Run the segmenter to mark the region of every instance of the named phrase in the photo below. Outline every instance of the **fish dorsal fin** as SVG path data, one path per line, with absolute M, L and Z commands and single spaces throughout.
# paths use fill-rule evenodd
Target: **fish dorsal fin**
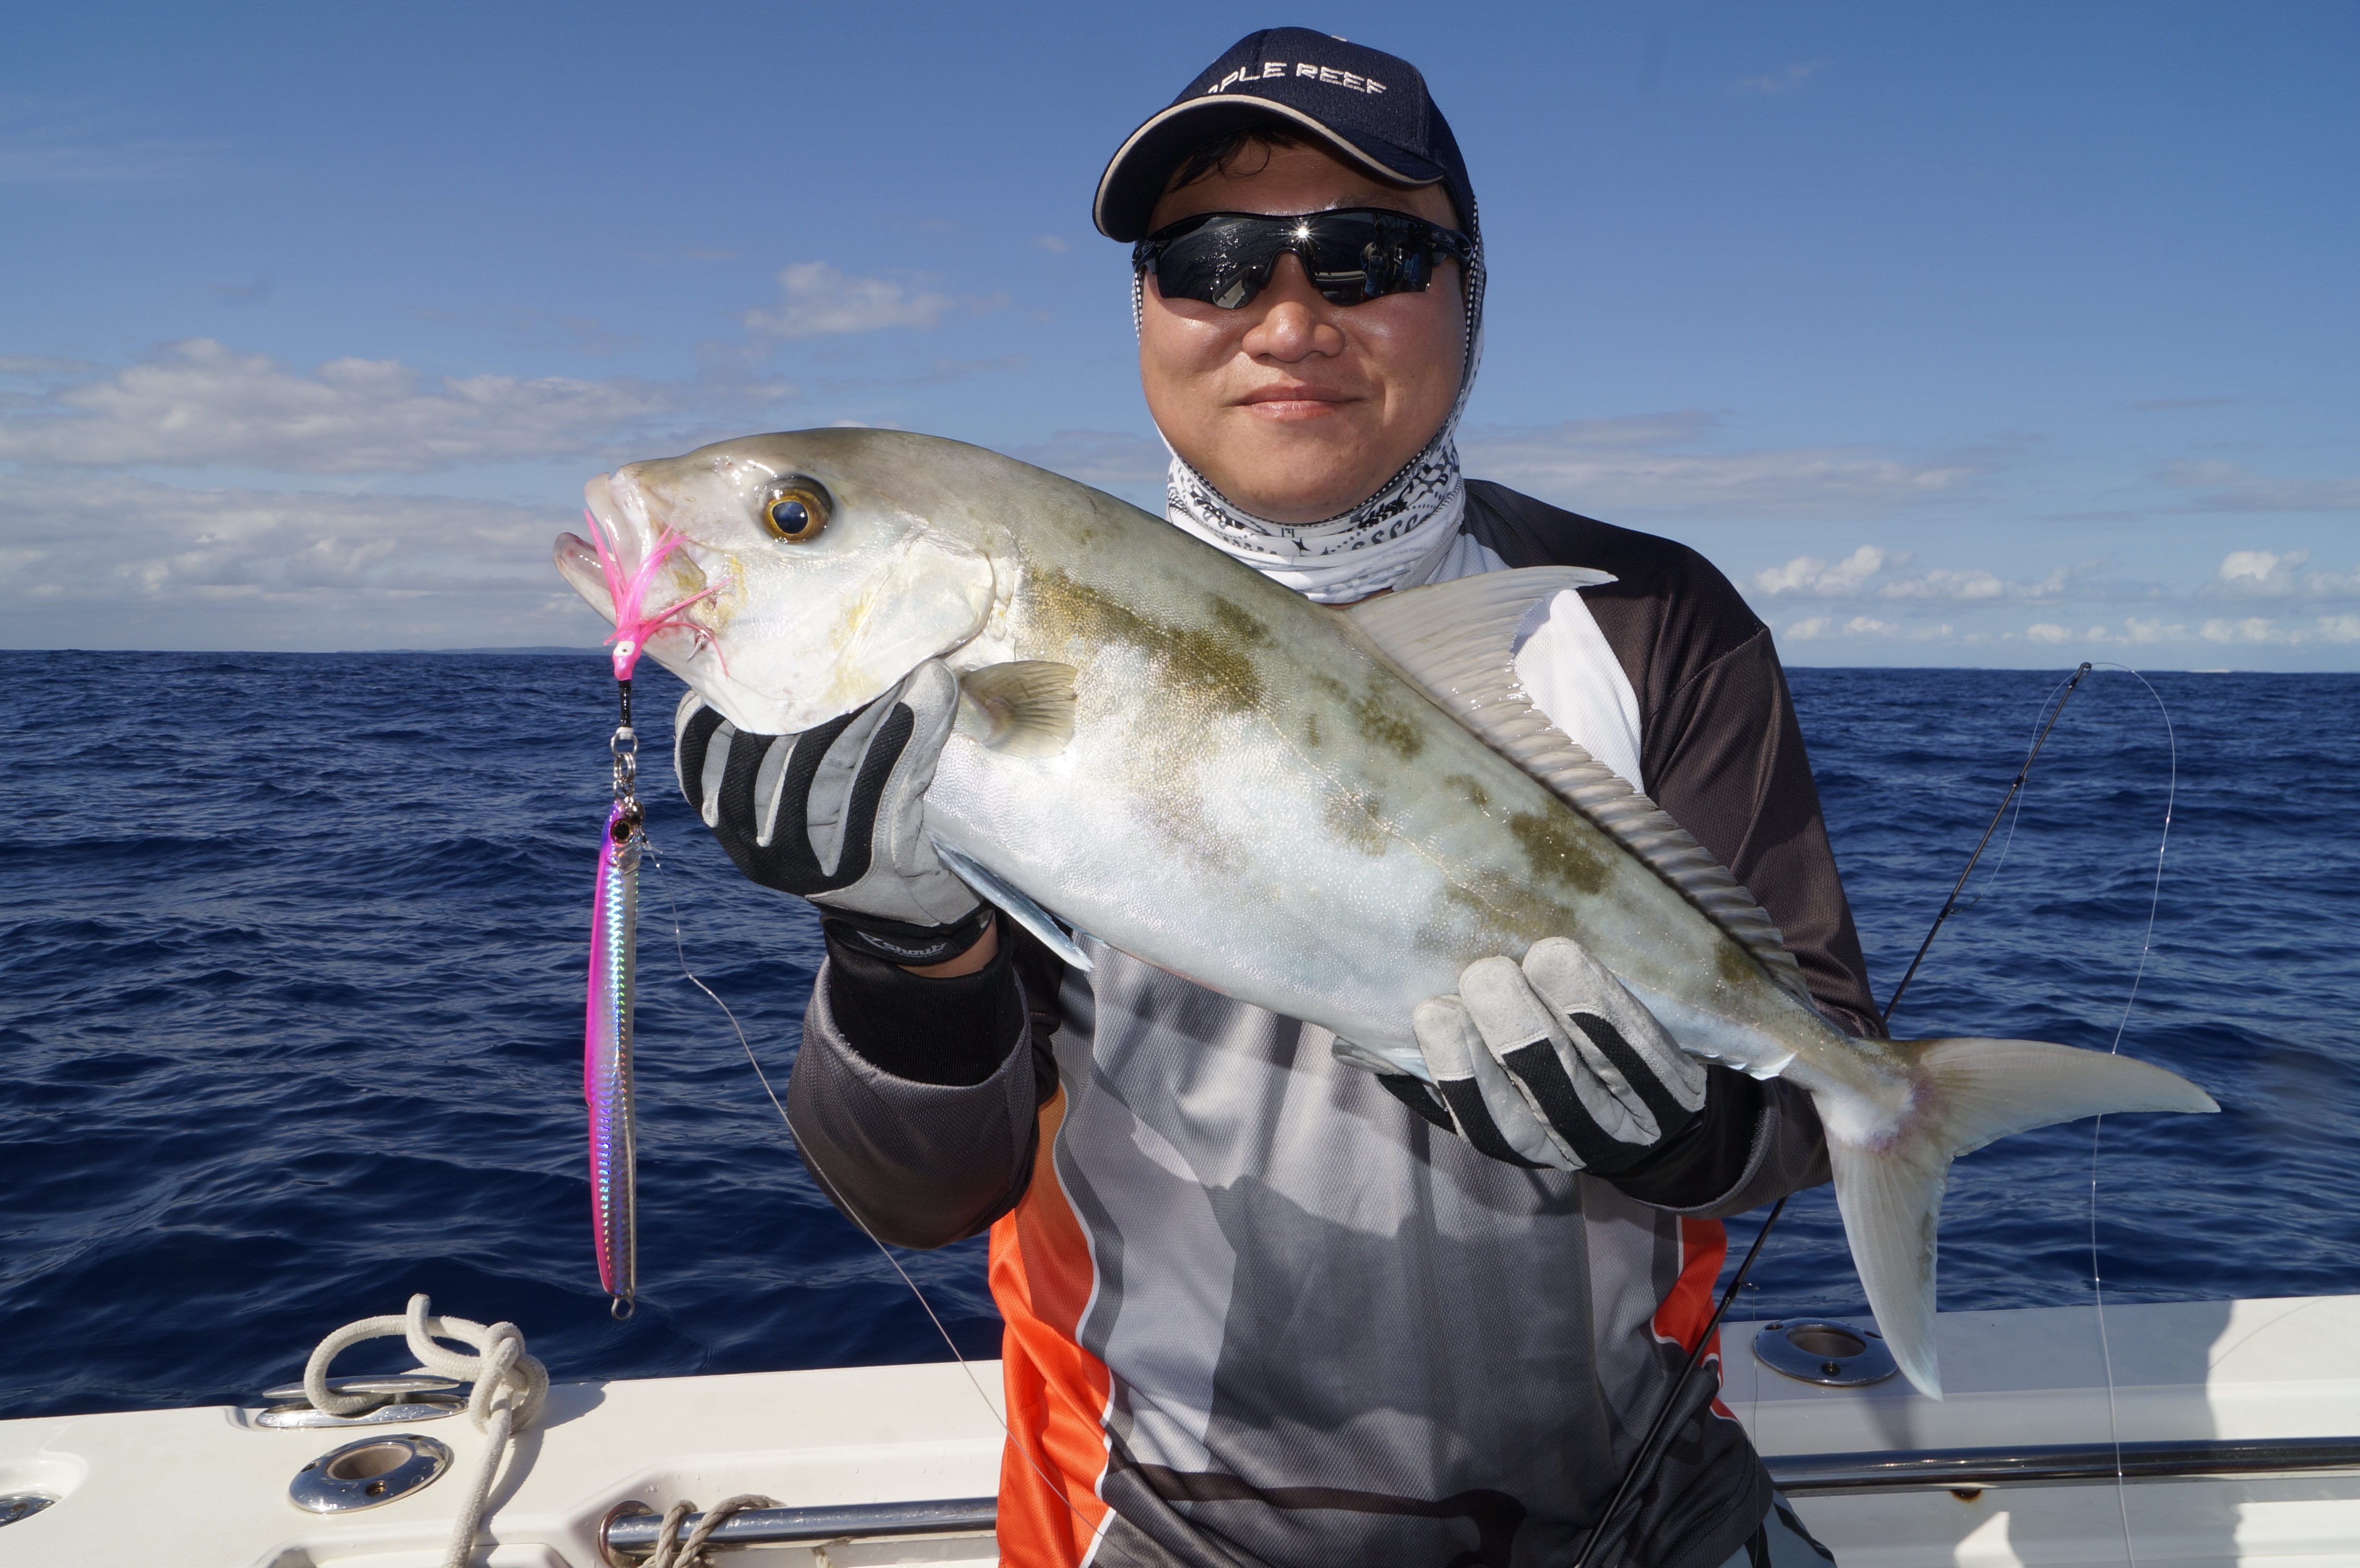
M 1616 580 L 1608 574 L 1580 568 L 1541 567 L 1491 572 L 1373 597 L 1344 611 L 1349 625 L 1465 726 L 1623 845 L 1747 950 L 1787 991 L 1815 1007 L 1798 964 L 1768 916 L 1732 874 L 1662 809 L 1557 727 L 1535 704 L 1513 668 L 1516 640 L 1535 614 L 1562 591 Z

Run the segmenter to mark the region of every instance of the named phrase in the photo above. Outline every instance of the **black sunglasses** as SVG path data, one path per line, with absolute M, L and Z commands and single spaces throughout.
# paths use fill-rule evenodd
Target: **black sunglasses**
M 1415 216 L 1388 209 L 1351 208 L 1295 215 L 1215 212 L 1192 216 L 1157 231 L 1134 245 L 1133 262 L 1137 271 L 1153 269 L 1162 296 L 1190 299 L 1225 310 L 1241 309 L 1266 286 L 1280 254 L 1295 254 L 1320 295 L 1332 303 L 1349 306 L 1390 294 L 1426 290 L 1438 257 L 1448 256 L 1466 267 L 1476 248 L 1470 236 Z

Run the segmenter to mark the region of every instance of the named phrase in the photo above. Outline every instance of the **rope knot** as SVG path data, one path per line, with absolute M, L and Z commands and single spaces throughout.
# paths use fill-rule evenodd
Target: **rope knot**
M 377 1404 L 375 1396 L 338 1394 L 328 1387 L 327 1370 L 336 1356 L 353 1345 L 380 1337 L 402 1337 L 421 1370 L 473 1384 L 467 1408 L 474 1425 L 489 1435 L 484 1459 L 457 1521 L 446 1568 L 464 1568 L 469 1561 L 488 1494 L 514 1432 L 531 1423 L 544 1402 L 550 1382 L 544 1364 L 525 1351 L 523 1334 L 511 1322 L 486 1325 L 461 1318 L 432 1316 L 430 1296 L 421 1292 L 411 1296 L 405 1314 L 370 1317 L 345 1325 L 322 1339 L 306 1365 L 302 1384 L 313 1407 L 332 1415 L 357 1415 Z M 437 1340 L 454 1340 L 475 1346 L 475 1355 L 451 1349 Z

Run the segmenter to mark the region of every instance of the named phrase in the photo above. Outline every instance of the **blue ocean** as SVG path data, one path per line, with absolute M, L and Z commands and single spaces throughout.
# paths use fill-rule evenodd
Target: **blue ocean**
M 609 1318 L 590 1251 L 581 1090 L 582 974 L 615 692 L 598 655 L 300 655 L 0 653 L 13 800 L 0 898 L 0 1417 L 233 1400 L 292 1377 L 327 1330 L 430 1291 L 440 1312 L 516 1322 L 558 1377 L 643 1377 L 944 1358 L 943 1339 L 884 1258 L 818 1196 L 727 1021 L 683 976 L 682 958 L 734 1008 L 771 1081 L 782 1086 L 820 948 L 808 909 L 741 881 L 670 789 L 661 742 L 650 746 L 650 831 L 661 861 L 646 884 L 639 1018 L 641 1307 L 626 1323 Z M 1945 1209 L 1940 1300 L 1946 1310 L 2088 1301 L 2095 1254 L 2110 1301 L 2360 1291 L 2360 677 L 2099 671 L 2082 684 L 1894 1021 L 1897 1033 L 2023 1036 L 2122 1049 L 2191 1075 L 2228 1107 L 2221 1117 L 2120 1117 L 2019 1136 L 1960 1162 Z M 2017 768 L 2062 672 L 1796 670 L 1795 692 L 1879 997 L 1888 996 Z M 1862 1310 L 1830 1194 L 1797 1199 L 1767 1244 L 1740 1315 Z M 978 1242 L 901 1258 L 966 1355 L 997 1353 Z M 676 685 L 642 665 L 642 727 L 665 734 Z

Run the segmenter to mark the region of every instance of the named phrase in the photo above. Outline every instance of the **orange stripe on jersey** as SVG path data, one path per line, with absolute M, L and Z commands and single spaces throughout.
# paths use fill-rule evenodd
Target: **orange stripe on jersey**
M 997 1531 L 1000 1563 L 1017 1568 L 1076 1568 L 1087 1555 L 1109 1510 L 1094 1491 L 1109 1456 L 1103 1421 L 1111 1392 L 1109 1370 L 1077 1344 L 1078 1324 L 1095 1287 L 1095 1271 L 1085 1233 L 1056 1177 L 1053 1154 L 1066 1103 L 1061 1087 L 1040 1110 L 1040 1134 L 1031 1181 L 1015 1209 L 991 1226 L 989 1281 L 1005 1323 L 1003 1361 L 1009 1444 L 1004 1452 Z
M 1726 1231 L 1721 1221 L 1679 1219 L 1681 1266 L 1677 1278 L 1654 1314 L 1651 1325 L 1656 1336 L 1694 1350 L 1698 1338 L 1710 1323 L 1716 1303 L 1712 1290 L 1727 1256 Z M 1704 1356 L 1708 1364 L 1717 1362 L 1720 1353 L 1718 1329 Z M 1716 1413 L 1734 1419 L 1716 1397 L 1712 1403 Z
M 1727 1256 L 1726 1232 L 1720 1221 L 1684 1219 L 1678 1220 L 1681 1252 L 1680 1273 L 1653 1316 L 1651 1326 L 1656 1336 L 1691 1349 L 1711 1318 L 1714 1307 L 1712 1289 Z

